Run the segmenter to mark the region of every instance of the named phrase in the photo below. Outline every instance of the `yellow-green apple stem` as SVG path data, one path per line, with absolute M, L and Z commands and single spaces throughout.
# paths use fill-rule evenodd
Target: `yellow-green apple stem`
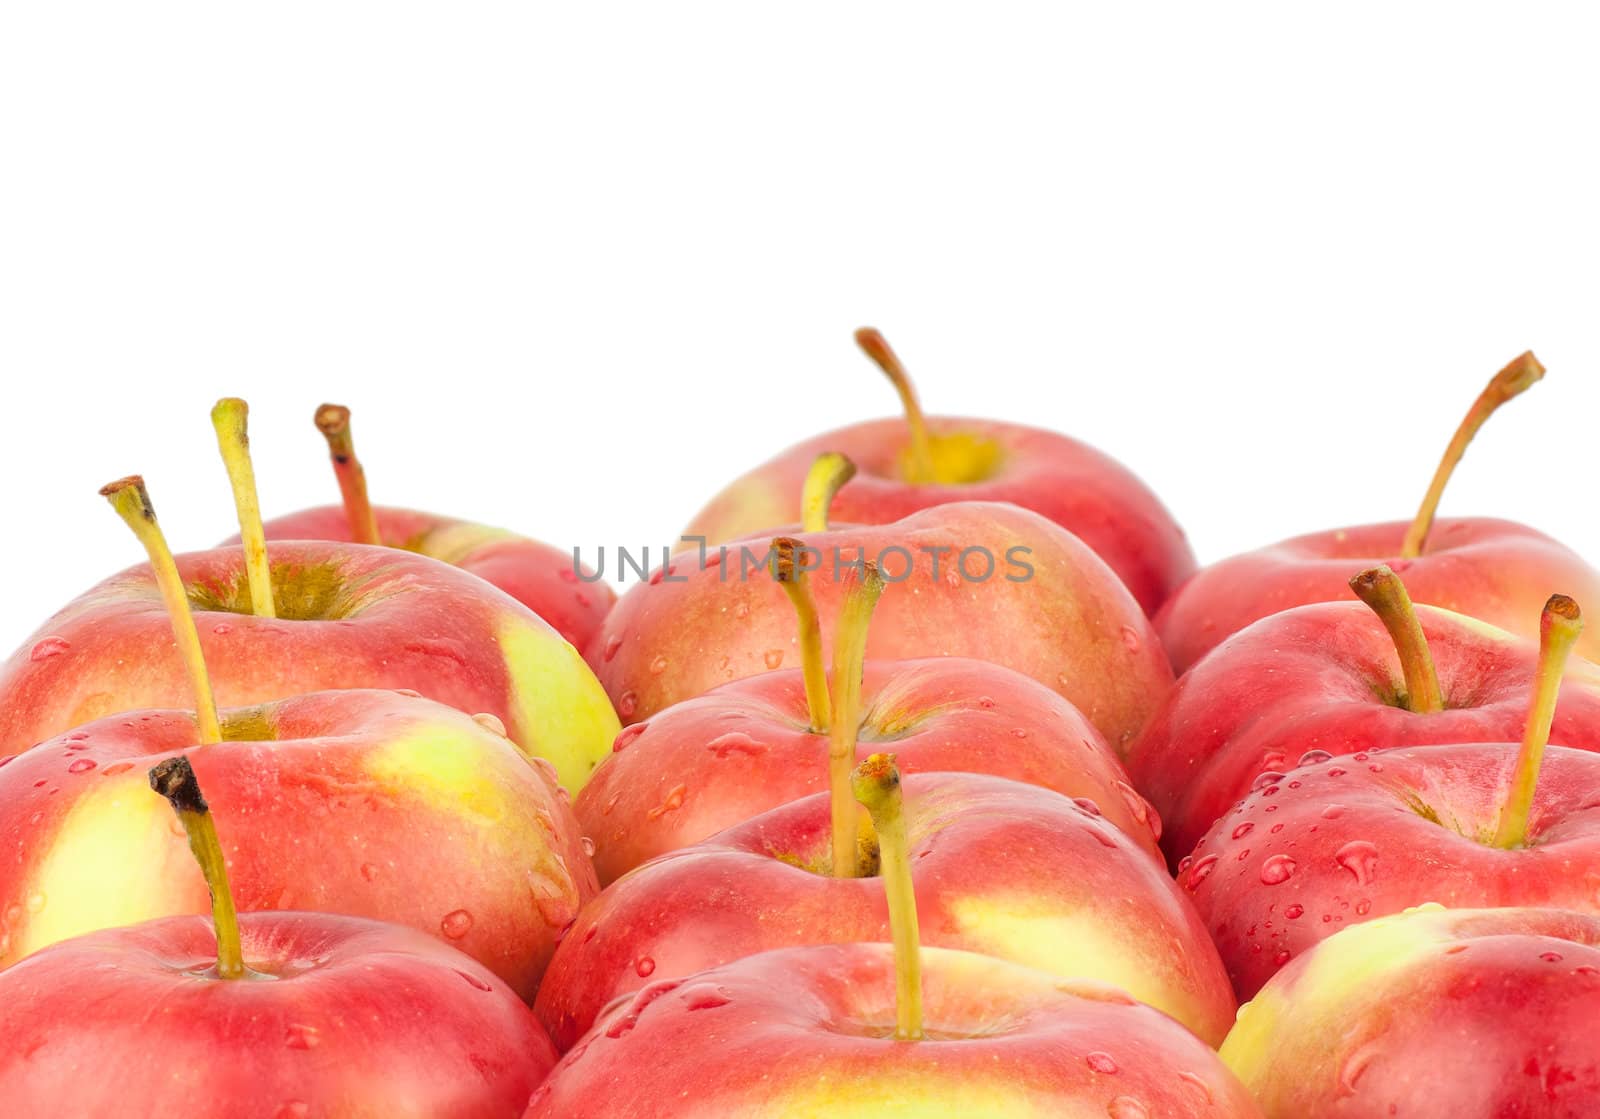
M 851 773 L 854 768 L 860 719 L 862 677 L 871 616 L 885 585 L 876 563 L 864 562 L 860 577 L 849 581 L 834 637 L 833 674 L 833 717 L 829 745 L 832 869 L 835 877 L 851 877 L 857 873 L 856 841 L 858 833 L 856 806 L 851 790 Z
M 1490 416 L 1505 402 L 1519 395 L 1543 377 L 1545 368 L 1530 351 L 1519 355 L 1496 374 L 1475 401 L 1458 427 L 1438 465 L 1427 492 L 1403 540 L 1400 558 L 1415 558 L 1422 553 L 1445 487 L 1471 441 Z
M 824 452 L 814 461 L 804 482 L 802 494 L 802 528 L 809 533 L 828 532 L 831 503 L 838 490 L 856 474 L 856 466 L 847 456 L 837 452 Z
M 217 952 L 217 976 L 223 979 L 238 979 L 246 974 L 242 953 L 238 921 L 222 849 L 212 817 L 188 758 L 181 755 L 160 762 L 148 772 L 151 788 L 169 801 L 184 829 L 191 850 L 202 872 L 211 896 Z
M 907 482 L 923 484 L 937 480 L 931 435 L 913 385 L 902 363 L 879 331 L 870 327 L 862 327 L 855 332 L 855 341 L 868 357 L 885 373 L 899 395 L 911 437 L 911 450 Z
M 1534 689 L 1523 741 L 1515 765 L 1511 787 L 1502 807 L 1493 846 L 1507 849 L 1521 847 L 1525 842 L 1529 816 L 1543 753 L 1549 737 L 1562 680 L 1569 655 L 1582 630 L 1582 619 L 1578 605 L 1568 596 L 1557 594 L 1548 600 L 1542 612 L 1540 651 Z
M 796 614 L 804 684 L 808 707 L 810 729 L 816 733 L 828 733 L 831 722 L 831 704 L 823 655 L 819 616 L 809 588 L 803 563 L 796 564 L 796 551 L 803 553 L 804 544 L 794 538 L 780 537 L 773 540 L 771 546 L 773 577 L 788 595 Z
M 133 475 L 105 485 L 100 492 L 129 526 L 145 549 L 168 614 L 180 654 L 185 664 L 194 694 L 197 728 L 201 744 L 222 741 L 216 705 L 197 630 L 190 608 L 185 587 L 170 549 L 160 528 L 142 477 Z
M 1444 702 L 1430 650 L 1419 619 L 1404 584 L 1396 573 L 1385 564 L 1361 572 L 1350 580 L 1351 589 L 1380 619 L 1394 642 L 1402 668 L 1406 689 L 1406 708 L 1417 713 L 1436 713 L 1444 710 Z
M 369 498 L 363 466 L 356 455 L 350 425 L 350 411 L 346 406 L 324 403 L 315 412 L 315 424 L 326 439 L 353 542 L 372 545 L 381 544 L 375 513 Z
M 896 983 L 896 1039 L 917 1041 L 923 1034 L 920 934 L 909 856 L 899 772 L 893 755 L 876 752 L 858 766 L 852 775 L 852 793 L 870 815 L 877 836 L 880 870 L 887 900 L 893 945 Z
M 269 562 L 250 453 L 247 427 L 248 405 L 239 398 L 223 398 L 214 406 L 211 415 L 221 454 L 232 488 L 240 530 L 253 614 L 263 617 L 275 617 Z

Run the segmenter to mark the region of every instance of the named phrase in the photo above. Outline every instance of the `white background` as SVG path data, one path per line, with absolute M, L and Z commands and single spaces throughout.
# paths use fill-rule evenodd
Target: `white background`
M 1409 516 L 1460 413 L 1493 370 L 1529 346 L 1550 366 L 1549 378 L 1487 428 L 1445 499 L 1445 512 L 1511 515 L 1600 558 L 1591 440 L 1600 398 L 1596 28 L 1574 9 L 1505 4 L 1490 18 L 1456 5 L 612 5 L 442 4 L 106 5 L 6 4 L 0 23 L 0 447 L 7 520 L 0 560 L 0 645 L 14 647 L 59 604 L 141 554 L 94 490 L 124 472 L 143 471 L 175 545 L 202 548 L 235 527 L 206 412 L 219 394 L 248 396 L 263 503 L 270 515 L 335 498 L 312 409 L 324 399 L 350 403 L 375 497 L 511 526 L 564 545 L 664 543 L 730 477 L 813 431 L 893 410 L 893 393 L 849 343 L 853 326 L 879 325 L 913 368 L 929 410 L 1020 418 L 1084 436 L 1141 472 L 1184 523 L 1203 560 L 1334 524 Z

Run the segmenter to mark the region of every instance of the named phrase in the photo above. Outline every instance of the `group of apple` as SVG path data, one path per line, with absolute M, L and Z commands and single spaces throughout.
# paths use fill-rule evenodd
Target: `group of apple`
M 1510 521 L 1434 517 L 1448 475 L 1487 416 L 1544 374 L 1530 353 L 1496 374 L 1457 430 L 1415 518 L 1310 535 L 1198 569 L 1180 528 L 1154 495 L 1119 463 L 1065 435 L 1012 423 L 928 416 L 881 335 L 856 337 L 898 390 L 905 415 L 818 435 L 734 481 L 693 520 L 680 550 L 619 597 L 570 551 L 483 526 L 371 503 L 344 407 L 318 409 L 342 502 L 262 522 L 242 401 L 223 399 L 212 414 L 241 532 L 212 550 L 173 557 L 137 475 L 102 490 L 148 556 L 53 614 L 0 669 L 0 1115 L 266 1117 L 1041 1117 L 1600 1116 L 1600 666 L 1576 603 L 1600 601 L 1600 574 L 1556 541 Z

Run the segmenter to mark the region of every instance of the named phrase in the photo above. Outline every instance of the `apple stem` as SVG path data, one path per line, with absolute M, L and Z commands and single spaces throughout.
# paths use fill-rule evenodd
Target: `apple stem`
M 1530 351 L 1519 355 L 1497 373 L 1477 398 L 1456 430 L 1437 467 L 1427 492 L 1403 540 L 1399 558 L 1414 559 L 1422 553 L 1444 490 L 1452 474 L 1478 430 L 1501 405 L 1522 393 L 1543 377 L 1545 368 Z
M 855 767 L 861 704 L 861 690 L 867 640 L 871 616 L 885 585 L 876 563 L 864 562 L 861 577 L 849 581 L 835 632 L 833 663 L 833 718 L 829 742 L 829 770 L 830 774 L 832 869 L 835 877 L 853 877 L 858 871 L 857 846 L 858 829 L 856 807 L 851 791 L 851 771 Z
M 802 528 L 809 533 L 828 532 L 831 504 L 838 490 L 856 474 L 856 466 L 847 456 L 837 452 L 824 452 L 814 461 L 805 479 L 802 495 Z
M 232 488 L 244 552 L 246 574 L 254 615 L 267 618 L 275 617 L 270 567 L 258 499 L 247 428 L 248 404 L 239 398 L 222 398 L 213 408 L 211 416 L 221 454 Z
M 1525 845 L 1530 812 L 1544 750 L 1549 738 L 1562 680 L 1570 653 L 1582 630 L 1582 618 L 1578 605 L 1569 597 L 1557 593 L 1546 602 L 1541 616 L 1540 649 L 1533 694 L 1523 741 L 1513 769 L 1513 781 L 1501 811 L 1492 845 L 1506 850 Z
M 196 625 L 189 604 L 186 590 L 172 553 L 160 528 L 142 476 L 133 475 L 108 484 L 100 490 L 145 548 L 169 617 L 178 648 L 187 670 L 194 694 L 198 735 L 201 744 L 220 742 L 222 738 L 216 705 Z
M 823 658 L 819 616 L 806 579 L 806 569 L 803 563 L 796 564 L 796 550 L 804 554 L 804 545 L 794 538 L 780 537 L 772 541 L 772 575 L 788 596 L 796 613 L 804 683 L 811 732 L 828 733 L 832 718 L 827 676 Z
M 915 389 L 902 363 L 879 331 L 870 327 L 862 327 L 855 332 L 855 340 L 864 353 L 885 373 L 899 395 L 911 438 L 911 453 L 907 481 L 917 485 L 937 481 L 932 441 Z
M 910 865 L 900 777 L 894 754 L 874 753 L 852 773 L 852 792 L 870 816 L 877 836 L 880 870 L 886 895 L 893 946 L 896 987 L 896 1040 L 917 1040 L 923 1038 L 923 1025 L 920 938 L 915 894 Z
M 1427 640 L 1414 606 L 1400 577 L 1386 564 L 1362 571 L 1348 582 L 1355 593 L 1379 618 L 1391 637 L 1399 657 L 1406 689 L 1406 708 L 1414 713 L 1429 714 L 1444 711 L 1444 700 Z
M 364 469 L 355 452 L 350 425 L 350 410 L 342 405 L 324 403 L 315 412 L 315 424 L 326 439 L 353 541 L 361 544 L 378 545 L 382 543 L 374 511 L 369 498 Z
M 211 896 L 217 955 L 216 971 L 219 978 L 229 980 L 242 978 L 248 973 L 243 960 L 239 926 L 222 849 L 212 816 L 188 757 L 181 755 L 161 761 L 148 772 L 151 788 L 169 801 L 185 831 L 191 851 L 200 867 Z

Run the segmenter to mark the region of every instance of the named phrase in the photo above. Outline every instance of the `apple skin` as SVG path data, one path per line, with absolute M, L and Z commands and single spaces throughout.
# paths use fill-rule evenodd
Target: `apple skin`
M 616 592 L 604 581 L 580 581 L 571 554 L 553 546 L 504 530 L 439 515 L 395 507 L 376 506 L 372 508 L 383 544 L 437 559 L 483 578 L 532 610 L 579 650 L 585 647 L 616 600 Z M 264 522 L 267 540 L 325 540 L 349 543 L 353 539 L 344 507 L 332 505 L 307 509 Z M 238 544 L 237 536 L 226 543 Z
M 244 706 L 325 689 L 384 688 L 413 690 L 466 712 L 494 714 L 524 751 L 550 760 L 569 789 L 577 789 L 605 754 L 620 726 L 606 696 L 576 651 L 531 611 L 476 577 L 441 562 L 387 548 L 320 542 L 279 542 L 270 551 L 278 619 L 218 607 L 246 601 L 241 549 L 224 548 L 178 556 L 219 706 Z M 191 687 L 150 567 L 142 563 L 106 580 L 57 612 L 0 667 L 0 755 L 15 753 L 56 734 L 118 711 L 193 705 Z
M 1128 752 L 1127 763 L 1135 784 L 1162 815 L 1164 847 L 1173 863 L 1190 851 L 1216 820 L 1245 796 L 1262 773 L 1288 771 L 1310 750 L 1340 755 L 1366 749 L 1459 742 L 1501 742 L 1521 739 L 1538 655 L 1537 640 L 1514 636 L 1471 618 L 1428 606 L 1416 606 L 1446 702 L 1445 711 L 1423 715 L 1395 706 L 1391 699 L 1405 690 L 1395 646 L 1379 620 L 1363 603 L 1352 601 L 1301 606 L 1257 622 L 1225 641 L 1185 674 Z M 1574 657 L 1565 676 L 1550 741 L 1571 747 L 1600 742 L 1600 669 Z
M 1059 975 L 1084 976 L 1112 984 L 1165 1012 L 1214 1045 L 1234 1021 L 1235 1003 L 1219 959 L 1195 912 L 1159 863 L 1103 817 L 1049 790 L 995 777 L 963 773 L 924 773 L 903 777 L 904 809 L 924 944 L 984 952 Z M 570 1048 L 612 1000 L 657 979 L 683 976 L 765 950 L 801 944 L 889 940 L 888 910 L 881 878 L 836 878 L 809 868 L 828 866 L 831 803 L 825 793 L 780 807 L 695 845 L 665 855 L 616 881 L 585 909 L 561 942 L 535 1006 L 558 1048 Z
M 1286 967 L 1244 1009 L 1220 1054 L 1252 1091 L 1270 1119 L 1363 1119 L 1373 1115 L 1582 1119 L 1600 1113 L 1600 958 L 1600 921 L 1591 915 L 1546 908 L 1472 910 L 1428 906 L 1345 929 Z
M 802 675 L 799 669 L 782 669 L 727 683 L 625 729 L 573 804 L 583 830 L 596 843 L 595 867 L 604 885 L 653 857 L 695 842 L 761 813 L 827 789 L 828 736 L 811 732 Z M 1136 843 L 1159 857 L 1160 819 L 1135 789 L 1115 753 L 1072 705 L 1038 682 L 996 664 L 955 657 L 865 664 L 857 761 L 878 750 L 892 747 L 902 773 L 949 771 L 987 773 L 1089 799 Z
M 1390 522 L 1309 534 L 1223 560 L 1199 571 L 1166 602 L 1154 621 L 1175 670 L 1181 674 L 1224 639 L 1259 619 L 1305 603 L 1350 600 L 1349 578 L 1358 572 L 1385 563 L 1404 578 L 1410 599 L 1474 617 L 1518 635 L 1537 639 L 1541 607 L 1551 592 L 1560 591 L 1582 602 L 1600 601 L 1600 574 L 1564 545 L 1519 523 L 1489 518 L 1440 518 L 1433 524 L 1423 556 L 1408 560 L 1397 558 L 1410 522 Z M 1600 660 L 1600 633 L 1585 633 L 1575 651 L 1592 660 Z
M 1039 515 L 1012 505 L 966 501 L 927 509 L 885 526 L 845 526 L 799 537 L 823 558 L 807 579 L 820 614 L 825 648 L 830 646 L 851 560 L 884 558 L 886 588 L 874 614 L 866 655 L 869 661 L 957 655 L 996 662 L 1036 679 L 1070 700 L 1119 751 L 1171 686 L 1171 670 L 1146 618 L 1115 574 L 1078 539 Z M 647 719 L 666 707 L 732 680 L 779 668 L 797 647 L 795 616 L 790 601 L 762 564 L 770 536 L 734 544 L 721 563 L 713 550 L 702 567 L 698 555 L 681 555 L 621 597 L 586 654 L 625 723 Z M 968 581 L 956 569 L 959 551 L 986 547 L 996 562 L 992 578 Z M 1006 562 L 1012 547 L 1030 548 L 1031 578 Z M 740 547 L 745 543 L 757 558 L 746 573 Z M 906 548 L 916 565 L 908 571 L 905 556 L 889 548 Z M 975 574 L 983 571 L 981 554 L 968 560 Z
M 1061 434 L 1013 423 L 954 417 L 928 417 L 934 440 L 966 437 L 994 446 L 994 470 L 980 480 L 957 485 L 907 483 L 902 458 L 908 454 L 909 434 L 903 418 L 868 421 L 817 436 L 790 449 L 732 482 L 696 516 L 684 535 L 706 537 L 713 545 L 800 520 L 800 497 L 808 470 L 820 453 L 841 452 L 858 465 L 857 475 L 836 495 L 832 507 L 836 521 L 860 524 L 886 524 L 935 505 L 968 501 L 1008 502 L 1035 511 L 1077 536 L 1114 570 L 1146 612 L 1152 614 L 1196 568 L 1195 558 L 1180 527 L 1152 491 L 1122 464 L 1088 445 Z
M 15 1116 L 178 1116 L 201 1113 L 209 1119 L 320 1116 L 427 1116 L 439 1119 L 495 1119 L 516 1115 L 556 1061 L 555 1051 L 527 1008 L 487 969 L 429 937 L 392 925 L 324 914 L 254 913 L 239 918 L 246 963 L 276 981 L 206 979 L 215 962 L 215 940 L 209 920 L 185 915 L 95 933 L 55 945 L 0 975 L 0 1098 Z
M 224 712 L 225 742 L 197 747 L 193 714 L 179 711 L 133 712 L 98 721 L 26 751 L 0 766 L 0 848 L 19 852 L 0 867 L 0 968 L 70 936 L 161 916 L 209 912 L 209 893 L 171 808 L 148 786 L 148 769 L 169 756 L 188 755 L 217 817 L 239 910 L 315 910 L 393 921 L 433 934 L 481 962 L 530 1000 L 564 928 L 598 889 L 575 819 L 547 766 L 530 765 L 509 741 L 469 716 L 431 701 L 387 691 L 320 692 L 259 707 Z
M 1461 908 L 1543 906 L 1600 913 L 1600 754 L 1549 746 L 1543 757 L 1526 848 L 1506 851 L 1490 844 L 1519 747 L 1510 743 L 1473 743 L 1360 753 L 1301 768 L 1253 793 L 1202 838 L 1179 881 L 1189 890 L 1216 943 L 1239 998 L 1248 999 L 1282 966 L 1344 926 L 1430 902 Z
M 1114 1119 L 1182 1116 L 1186 1119 L 1255 1119 L 1260 1110 L 1207 1046 L 1169 1018 L 1110 987 L 1058 977 L 978 954 L 935 948 L 922 949 L 925 1041 L 894 1041 L 894 969 L 889 945 L 856 943 L 773 950 L 686 978 L 656 980 L 610 1010 L 534 1093 L 525 1119 L 565 1119 L 570 1116 L 649 1116 L 653 1119 L 720 1119 L 761 1116 L 936 1119 L 1043 1119 L 1047 1116 L 1108 1116 Z

